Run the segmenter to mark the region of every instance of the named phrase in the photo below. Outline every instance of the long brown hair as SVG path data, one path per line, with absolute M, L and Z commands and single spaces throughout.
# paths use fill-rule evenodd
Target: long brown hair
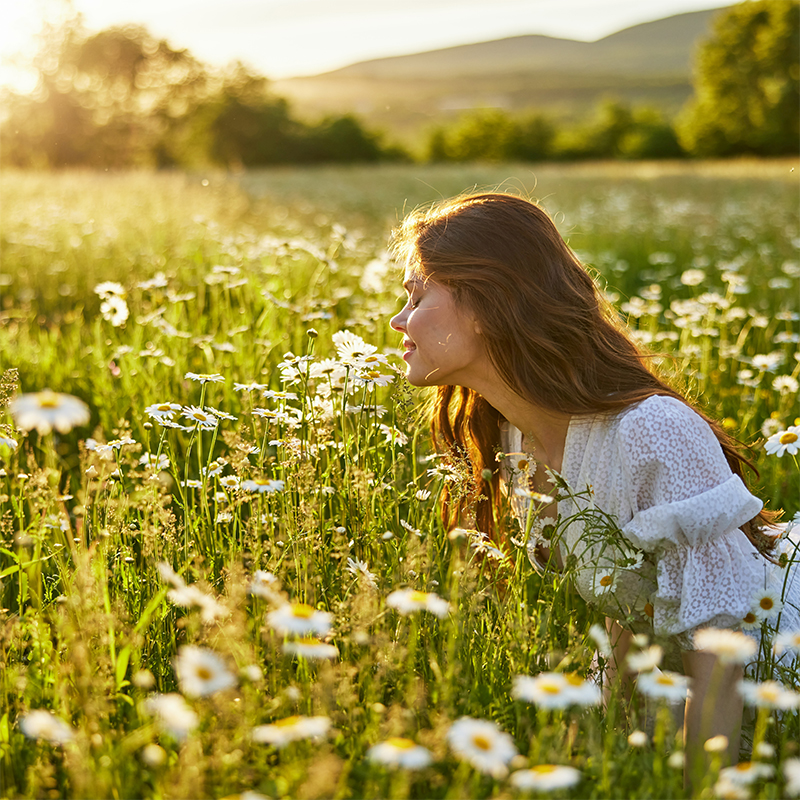
M 393 250 L 415 276 L 442 284 L 452 292 L 456 303 L 469 309 L 481 323 L 481 332 L 489 358 L 501 377 L 518 395 L 543 408 L 570 414 L 613 414 L 656 394 L 673 397 L 693 407 L 685 397 L 662 381 L 648 366 L 649 355 L 634 343 L 582 264 L 561 237 L 547 213 L 533 202 L 508 193 L 481 193 L 461 197 L 409 215 L 394 233 Z M 442 517 L 448 528 L 456 524 L 461 514 L 474 507 L 477 528 L 497 538 L 495 519 L 502 502 L 498 453 L 502 415 L 475 391 L 459 386 L 438 386 L 433 404 L 431 421 L 435 444 L 454 460 L 468 465 L 472 478 L 472 495 L 455 494 L 446 489 L 442 494 Z M 709 423 L 734 474 L 744 477 L 744 466 L 756 471 L 721 425 L 694 408 Z M 761 532 L 761 526 L 773 524 L 778 515 L 764 511 L 741 528 L 761 553 L 769 553 L 775 538 Z

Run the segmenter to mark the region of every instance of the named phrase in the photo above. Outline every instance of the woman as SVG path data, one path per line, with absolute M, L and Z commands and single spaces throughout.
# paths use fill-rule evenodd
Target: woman
M 693 680 L 693 699 L 686 711 L 687 738 L 690 744 L 720 733 L 729 737 L 731 755 L 736 756 L 743 704 L 735 688 L 742 669 L 726 666 L 722 685 L 708 692 L 716 658 L 693 648 L 693 633 L 701 627 L 737 627 L 748 613 L 754 592 L 779 586 L 786 574 L 777 564 L 775 519 L 747 489 L 742 478 L 745 460 L 720 425 L 704 416 L 648 369 L 646 357 L 631 340 L 545 212 L 531 202 L 510 194 L 488 193 L 462 197 L 408 217 L 395 233 L 394 251 L 406 265 L 404 286 L 409 300 L 390 325 L 402 334 L 408 381 L 417 386 L 437 386 L 433 420 L 435 439 L 450 457 L 470 466 L 474 496 L 443 496 L 445 522 L 454 526 L 462 514 L 473 513 L 477 528 L 498 538 L 497 521 L 504 496 L 514 495 L 514 510 L 524 528 L 529 522 L 527 500 L 511 490 L 516 486 L 525 495 L 553 492 L 549 476 L 558 472 L 573 493 L 557 505 L 561 518 L 571 518 L 550 560 L 575 567 L 577 591 L 609 616 L 616 646 L 611 668 L 622 663 L 633 630 L 644 626 L 671 645 L 673 659 Z M 783 615 L 784 626 L 799 629 L 800 581 L 796 581 Z M 529 539 L 531 560 L 544 562 L 550 557 L 543 540 Z M 511 451 L 525 453 L 514 471 L 497 454 Z M 705 697 L 715 699 L 713 713 L 700 721 Z M 612 527 L 593 524 L 597 517 L 616 522 Z

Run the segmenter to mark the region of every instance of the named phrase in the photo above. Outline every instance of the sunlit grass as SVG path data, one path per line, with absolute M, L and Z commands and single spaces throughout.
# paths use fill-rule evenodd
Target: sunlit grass
M 672 378 L 749 445 L 762 476 L 754 484 L 771 507 L 798 513 L 798 473 L 790 456 L 767 457 L 763 439 L 800 417 L 797 401 L 800 221 L 792 162 L 751 167 L 641 167 L 409 168 L 286 170 L 240 175 L 122 174 L 4 175 L 0 181 L 3 204 L 0 279 L 0 398 L 47 389 L 80 397 L 90 408 L 90 423 L 67 433 L 17 432 L 1 407 L 0 449 L 2 651 L 0 763 L 4 796 L 141 797 L 222 797 L 250 791 L 273 797 L 489 797 L 512 792 L 504 771 L 553 763 L 580 770 L 581 783 L 558 791 L 574 797 L 683 797 L 680 733 L 665 708 L 654 720 L 635 707 L 628 721 L 615 694 L 608 705 L 544 710 L 512 697 L 512 677 L 553 671 L 589 674 L 596 646 L 588 631 L 598 617 L 561 581 L 539 579 L 518 547 L 498 561 L 469 536 L 447 536 L 435 511 L 441 484 L 418 411 L 420 395 L 404 384 L 388 318 L 398 309 L 398 272 L 385 255 L 389 229 L 405 209 L 465 190 L 505 185 L 537 196 Z M 462 717 L 492 721 L 511 737 L 519 756 L 485 773 L 448 744 L 449 726 Z M 431 765 L 412 771 L 391 769 L 367 757 L 371 747 L 393 737 L 407 738 L 430 752 Z M 198 694 L 176 675 L 174 660 L 184 646 L 206 648 L 222 660 L 195 668 L 203 681 L 222 676 L 223 689 Z M 267 614 L 292 602 L 299 621 L 330 613 L 330 626 L 297 631 L 308 658 L 284 650 L 287 637 Z M 253 730 L 295 717 L 327 717 L 330 728 L 278 747 Z M 71 741 L 28 740 L 19 722 L 35 709 L 49 709 L 69 726 Z M 797 713 L 755 730 L 774 747 L 776 768 L 797 754 Z M 346 329 L 376 349 L 368 366 L 341 348 Z M 163 722 L 148 697 L 183 692 L 188 710 L 176 705 Z M 387 597 L 399 588 L 413 589 L 419 610 L 407 614 Z M 180 427 L 165 427 L 146 408 L 172 405 L 162 412 Z M 644 747 L 632 746 L 627 736 L 638 727 L 647 732 Z M 761 783 L 754 796 L 775 797 L 776 786 Z M 277 730 L 313 730 L 292 719 Z

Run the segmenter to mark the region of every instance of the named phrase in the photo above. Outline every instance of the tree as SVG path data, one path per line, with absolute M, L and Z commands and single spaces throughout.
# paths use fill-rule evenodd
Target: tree
M 766 156 L 797 153 L 800 141 L 800 5 L 799 0 L 750 0 L 725 10 L 716 17 L 711 38 L 701 45 L 695 68 L 695 95 L 681 112 L 677 125 L 680 144 L 691 154 L 705 157 L 750 154 Z

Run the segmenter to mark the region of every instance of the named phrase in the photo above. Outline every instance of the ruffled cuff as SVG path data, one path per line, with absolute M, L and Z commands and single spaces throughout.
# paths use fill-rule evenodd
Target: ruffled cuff
M 681 546 L 700 547 L 735 530 L 756 516 L 762 509 L 763 503 L 750 493 L 739 476 L 733 475 L 728 479 L 711 489 L 689 498 L 655 505 L 636 513 L 621 530 L 635 546 L 650 553 L 657 548 Z
M 692 639 L 685 634 L 699 627 L 738 627 L 750 609 L 757 592 L 765 586 L 768 566 L 742 532 L 737 530 L 696 547 L 675 547 L 665 550 L 658 562 L 657 577 L 657 590 L 652 602 L 654 631 L 657 635 L 670 636 L 682 635 L 682 646 L 686 647 Z

